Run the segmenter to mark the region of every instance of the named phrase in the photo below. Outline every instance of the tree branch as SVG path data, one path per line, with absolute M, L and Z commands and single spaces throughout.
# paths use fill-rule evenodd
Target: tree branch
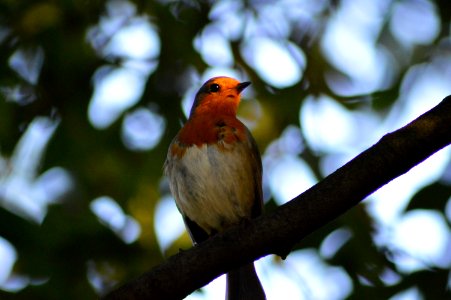
M 109 294 L 103 299 L 178 299 L 183 298 L 220 275 L 232 269 L 270 254 L 276 254 L 285 257 L 296 243 L 309 234 L 347 211 L 388 182 L 405 173 L 428 157 L 451 143 L 451 96 L 447 96 L 441 103 L 406 126 L 383 137 L 380 141 L 314 186 L 273 212 L 262 216 L 250 223 L 231 228 L 225 232 L 214 236 L 205 242 L 187 251 L 183 251 L 171 257 L 167 261 Z

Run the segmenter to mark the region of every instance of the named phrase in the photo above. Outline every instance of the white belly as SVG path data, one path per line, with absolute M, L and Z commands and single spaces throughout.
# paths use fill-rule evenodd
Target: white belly
M 227 150 L 220 149 L 215 145 L 205 145 L 201 147 L 194 146 L 187 148 L 182 158 L 174 158 L 170 159 L 166 170 L 171 183 L 171 190 L 182 213 L 195 222 L 209 234 L 214 230 L 218 231 L 232 224 L 237 224 L 242 218 L 250 218 L 253 204 L 256 199 L 255 190 L 255 178 L 253 162 L 248 153 L 248 148 L 242 143 L 236 143 Z

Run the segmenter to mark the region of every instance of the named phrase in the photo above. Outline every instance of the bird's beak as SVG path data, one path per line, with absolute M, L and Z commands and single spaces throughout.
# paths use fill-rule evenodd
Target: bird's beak
M 241 82 L 243 83 L 239 83 L 236 88 L 238 92 L 239 93 L 240 93 L 247 87 L 252 83 L 250 82 Z

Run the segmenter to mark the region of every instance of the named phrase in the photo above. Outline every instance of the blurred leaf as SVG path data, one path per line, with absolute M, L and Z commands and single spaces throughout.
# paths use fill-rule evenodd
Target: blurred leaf
M 56 5 L 49 3 L 38 3 L 31 7 L 24 13 L 21 26 L 24 31 L 29 34 L 34 34 L 49 27 L 56 26 L 62 17 L 60 9 Z
M 417 192 L 412 198 L 406 208 L 406 211 L 417 209 L 433 209 L 441 211 L 445 211 L 444 210 L 451 194 L 451 186 L 440 182 L 435 182 L 425 187 Z

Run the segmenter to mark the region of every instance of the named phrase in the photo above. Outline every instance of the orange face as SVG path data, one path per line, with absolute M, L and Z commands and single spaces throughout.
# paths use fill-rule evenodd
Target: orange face
M 216 77 L 207 81 L 200 89 L 197 94 L 190 114 L 190 119 L 193 115 L 197 115 L 205 113 L 216 115 L 216 114 L 236 116 L 237 109 L 240 101 L 240 92 L 251 83 L 245 82 L 241 83 L 237 80 L 229 77 Z
M 251 83 L 245 82 L 241 83 L 233 78 L 225 77 L 216 77 L 207 81 L 200 89 L 197 94 L 188 120 L 178 135 L 178 141 L 182 146 L 191 145 L 198 145 L 216 143 L 221 140 L 227 143 L 244 138 L 244 125 L 235 117 L 240 100 L 240 92 Z M 185 147 L 172 146 L 173 154 L 182 155 Z

